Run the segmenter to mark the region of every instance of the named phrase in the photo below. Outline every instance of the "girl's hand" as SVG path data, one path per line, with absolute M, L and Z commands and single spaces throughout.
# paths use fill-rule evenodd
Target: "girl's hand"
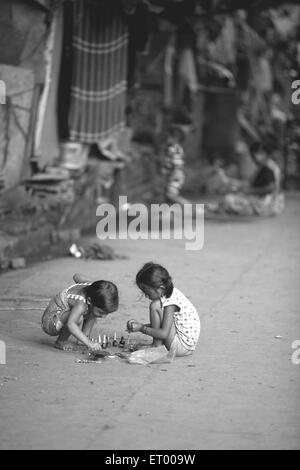
M 137 332 L 141 331 L 143 324 L 140 323 L 134 320 L 129 320 L 127 323 L 127 327 L 128 331 L 133 332 Z
M 102 347 L 100 343 L 90 341 L 89 346 L 88 346 L 91 351 L 97 351 L 102 350 Z
M 133 319 L 129 320 L 127 322 L 127 330 L 128 332 L 132 332 L 133 331 L 132 329 L 132 325 L 136 323 L 138 323 Z

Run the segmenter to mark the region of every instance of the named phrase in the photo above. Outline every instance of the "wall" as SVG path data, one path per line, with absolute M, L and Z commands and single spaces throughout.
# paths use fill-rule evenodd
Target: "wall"
M 44 77 L 44 61 L 43 56 L 46 30 L 45 17 L 45 13 L 39 9 L 18 0 L 1 0 L 0 5 L 0 63 L 9 65 L 20 66 L 24 68 L 28 68 L 34 71 L 37 83 L 43 83 Z

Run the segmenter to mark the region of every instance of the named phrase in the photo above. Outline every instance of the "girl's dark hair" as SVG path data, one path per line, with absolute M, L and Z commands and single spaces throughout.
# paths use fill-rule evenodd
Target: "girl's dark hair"
M 174 138 L 178 141 L 179 144 L 183 144 L 185 140 L 185 134 L 181 127 L 175 123 L 172 124 L 171 123 L 167 129 L 167 135 Z
M 119 302 L 118 290 L 116 285 L 108 281 L 101 280 L 93 283 L 86 288 L 86 296 L 90 299 L 92 304 L 107 313 L 115 312 L 118 308 Z
M 174 288 L 172 280 L 168 272 L 165 268 L 158 264 L 152 263 L 154 262 L 150 262 L 145 264 L 141 270 L 137 273 L 136 278 L 136 283 L 139 288 L 144 292 L 144 287 L 150 287 L 156 289 L 163 286 L 165 290 L 165 295 L 167 298 L 171 296 Z

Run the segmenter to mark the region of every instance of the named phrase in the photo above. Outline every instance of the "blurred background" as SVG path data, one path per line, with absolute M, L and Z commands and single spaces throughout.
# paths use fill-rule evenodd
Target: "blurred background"
M 130 203 L 164 201 L 164 183 L 161 169 L 167 128 L 171 122 L 184 129 L 185 179 L 182 193 L 192 201 L 206 202 L 232 189 L 232 180 L 249 181 L 255 173 L 255 165 L 251 156 L 252 145 L 263 140 L 265 133 L 273 134 L 272 156 L 281 170 L 283 188 L 287 191 L 299 189 L 300 162 L 300 106 L 297 102 L 297 81 L 300 77 L 300 8 L 297 1 L 289 2 L 274 0 L 249 1 L 237 0 L 118 0 L 111 2 L 104 0 L 2 0 L 0 6 L 0 72 L 1 94 L 0 117 L 0 208 L 2 269 L 6 268 L 11 252 L 12 241 L 18 243 L 24 235 L 34 235 L 34 247 L 24 242 L 18 253 L 31 251 L 43 241 L 44 245 L 53 242 L 53 230 L 59 228 L 62 238 L 72 241 L 82 231 L 96 228 L 96 206 L 107 201 L 117 204 L 119 195 L 127 195 Z

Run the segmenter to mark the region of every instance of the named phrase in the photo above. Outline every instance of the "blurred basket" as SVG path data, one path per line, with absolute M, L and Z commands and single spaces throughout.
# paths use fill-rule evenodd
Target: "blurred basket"
M 86 167 L 87 163 L 89 150 L 89 146 L 85 144 L 78 143 L 72 142 L 65 142 L 61 143 L 60 150 L 61 148 L 60 157 L 61 163 L 59 164 L 63 167 L 70 170 L 79 170 Z

